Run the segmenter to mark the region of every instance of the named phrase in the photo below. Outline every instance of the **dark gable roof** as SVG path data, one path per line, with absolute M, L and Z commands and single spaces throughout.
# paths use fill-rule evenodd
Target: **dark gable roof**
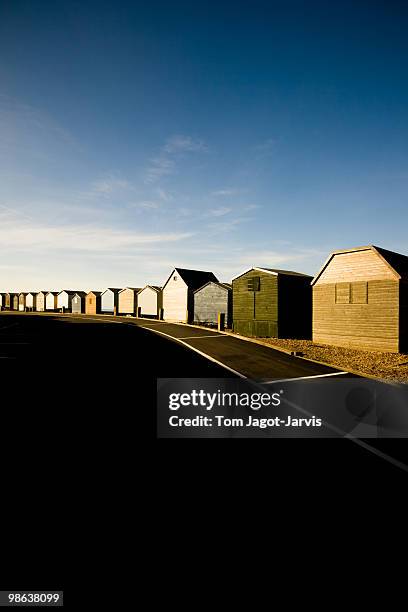
M 103 293 L 100 291 L 93 290 L 89 291 L 87 295 L 91 294 L 91 293 L 95 295 L 95 296 L 99 296 Z
M 385 260 L 402 279 L 408 279 L 408 256 L 394 252 L 375 246 L 373 246 L 373 250 L 376 250 Z
M 191 290 L 195 290 L 201 287 L 205 284 L 211 281 L 214 282 L 218 282 L 218 280 L 212 272 L 193 270 L 179 268 L 175 268 L 176 271 Z
M 74 295 L 73 293 L 73 298 L 76 295 L 80 297 L 84 297 L 88 294 L 84 291 L 78 290 L 80 291 L 75 291 Z

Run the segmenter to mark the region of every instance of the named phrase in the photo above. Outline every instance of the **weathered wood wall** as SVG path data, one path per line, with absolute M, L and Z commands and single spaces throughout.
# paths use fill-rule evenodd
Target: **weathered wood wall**
M 315 285 L 313 289 L 313 342 L 370 350 L 376 350 L 393 352 L 399 350 L 399 282 L 395 280 L 370 280 L 367 284 L 367 303 L 344 303 L 345 295 L 349 295 L 349 299 L 353 300 L 354 289 L 352 282 L 341 285 L 340 302 L 336 302 L 336 283 L 322 284 Z M 357 295 L 361 297 L 361 287 L 357 287 Z
M 232 291 L 225 288 L 215 283 L 210 283 L 194 293 L 194 321 L 198 323 L 207 323 L 216 325 L 218 321 L 218 313 L 224 313 L 225 317 L 225 323 L 229 328 L 231 321 Z
M 37 311 L 44 311 L 45 309 L 45 294 L 42 292 L 40 292 L 37 296 Z
M 278 283 L 277 276 L 256 270 L 253 270 L 232 281 L 233 289 L 233 330 L 241 335 L 264 337 L 278 337 Z M 248 279 L 256 277 L 260 277 L 260 290 L 255 292 L 248 291 Z
M 400 301 L 399 282 L 395 274 L 379 255 L 372 250 L 366 250 L 335 254 L 316 282 L 313 288 L 313 341 L 322 343 L 354 348 L 392 352 L 399 350 L 400 323 Z

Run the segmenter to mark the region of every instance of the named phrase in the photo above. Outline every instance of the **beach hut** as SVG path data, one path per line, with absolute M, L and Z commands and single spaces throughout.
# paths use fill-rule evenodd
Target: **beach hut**
M 232 285 L 227 283 L 222 283 L 210 281 L 194 292 L 194 322 L 200 324 L 217 325 L 219 312 L 223 315 L 226 327 L 230 327 L 232 323 Z
M 163 292 L 162 296 L 163 302 L 164 319 L 172 321 L 192 322 L 194 317 L 194 291 L 208 282 L 213 281 L 218 283 L 218 280 L 212 272 L 175 268 L 170 275 L 163 287 Z
M 232 283 L 233 291 L 233 330 L 242 335 L 258 337 L 299 338 L 311 338 L 312 306 L 311 276 L 297 272 L 270 268 L 259 267 L 250 269 L 233 279 Z
M 48 311 L 53 311 L 53 312 L 57 311 L 58 292 L 56 291 L 50 291 L 52 292 L 48 292 L 48 293 L 45 300 L 45 310 Z
M 24 312 L 26 308 L 26 299 L 27 293 L 23 292 L 22 291 L 19 295 L 18 310 Z
M 367 350 L 393 352 L 408 352 L 408 256 L 389 251 L 379 247 L 371 245 L 332 252 L 312 282 L 313 290 L 313 341 L 320 343 Z
M 119 292 L 122 290 L 119 288 L 108 288 L 101 294 L 101 312 L 107 314 L 113 314 L 118 313 Z
M 5 309 L 6 295 L 6 293 L 0 293 L 0 309 L 3 310 Z
M 4 306 L 6 310 L 11 310 L 18 309 L 18 294 L 17 294 L 10 292 L 5 294 Z M 17 296 L 17 308 L 14 308 L 15 302 L 15 296 Z
M 72 314 L 78 314 L 85 313 L 86 307 L 86 292 L 81 291 L 77 291 L 72 297 L 71 304 L 71 310 Z
M 119 291 L 118 304 L 118 314 L 129 314 L 135 316 L 137 312 L 137 295 L 141 288 L 135 288 L 127 287 Z
M 19 309 L 19 294 L 17 293 L 15 294 L 13 294 L 13 299 L 12 303 L 13 305 L 12 310 L 18 311 Z
M 37 296 L 37 311 L 45 311 L 46 309 L 46 296 L 47 296 L 49 292 L 47 291 L 40 291 Z
M 38 293 L 36 292 L 31 292 L 27 294 L 26 299 L 26 306 L 27 310 L 32 311 L 36 311 L 37 303 L 37 297 Z
M 74 290 L 66 290 L 59 291 L 57 298 L 57 310 L 64 312 L 71 312 L 72 306 L 72 299 L 76 292 L 78 291 Z
M 89 292 L 86 296 L 85 301 L 85 310 L 86 314 L 101 314 L 101 292 L 93 290 Z
M 140 290 L 137 296 L 138 317 L 156 318 L 159 318 L 162 307 L 162 289 L 158 286 L 147 285 Z

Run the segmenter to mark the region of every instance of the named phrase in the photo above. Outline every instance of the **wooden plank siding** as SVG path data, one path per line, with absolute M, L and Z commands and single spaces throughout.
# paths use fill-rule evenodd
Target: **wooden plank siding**
M 119 293 L 118 302 L 118 314 L 127 314 L 136 315 L 137 311 L 137 292 L 140 290 L 137 288 L 128 288 L 130 287 L 122 289 Z
M 199 323 L 203 323 L 217 325 L 219 312 L 225 314 L 225 325 L 230 328 L 232 321 L 232 289 L 220 283 L 211 282 L 194 292 L 194 322 Z
M 37 311 L 45 311 L 45 302 L 46 296 L 48 292 L 42 291 L 38 293 L 37 298 Z
M 396 279 L 396 275 L 372 249 L 359 251 L 335 254 L 330 262 L 320 276 L 317 282 L 321 284 L 331 283 L 350 282 L 361 280 L 365 281 L 383 279 Z
M 233 280 L 232 284 L 233 288 L 233 330 L 238 333 L 247 336 L 270 337 L 278 337 L 278 277 L 258 270 L 251 270 L 242 276 Z M 260 277 L 260 291 L 248 291 L 248 279 Z
M 399 282 L 394 280 L 370 280 L 367 285 L 368 302 L 364 304 L 354 303 L 336 303 L 336 283 L 318 285 L 313 288 L 313 341 L 319 343 L 330 344 L 352 348 L 360 348 L 370 350 L 399 351 Z
M 90 292 L 86 295 L 85 302 L 85 310 L 86 314 L 101 314 L 101 292 Z
M 369 246 L 361 247 L 345 252 L 335 252 L 327 261 L 325 266 L 313 281 L 313 342 L 369 350 L 376 350 L 388 352 L 398 352 L 406 345 L 408 333 L 408 309 L 407 280 L 400 280 L 400 275 L 388 261 L 400 261 L 404 256 Z

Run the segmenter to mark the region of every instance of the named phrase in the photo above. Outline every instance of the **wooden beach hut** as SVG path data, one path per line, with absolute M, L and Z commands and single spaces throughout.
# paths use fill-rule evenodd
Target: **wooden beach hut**
M 72 308 L 72 299 L 75 294 L 78 293 L 76 290 L 66 290 L 59 291 L 57 298 L 57 310 L 64 312 L 71 312 Z
M 379 247 L 371 245 L 332 252 L 312 282 L 313 290 L 313 341 L 320 343 L 369 350 L 392 352 L 408 352 L 408 256 L 389 251 Z
M 107 288 L 101 295 L 101 312 L 107 314 L 113 314 L 118 313 L 119 299 L 119 292 L 122 290 L 119 288 Z
M 120 290 L 118 296 L 118 314 L 129 315 L 135 316 L 137 312 L 137 295 L 140 290 L 140 288 L 127 287 Z
M 27 310 L 32 311 L 36 311 L 37 303 L 37 297 L 38 293 L 36 292 L 31 292 L 27 294 L 26 299 L 26 306 Z
M 233 292 L 233 330 L 242 335 L 258 337 L 299 338 L 311 338 L 312 306 L 311 276 L 297 272 L 270 268 L 253 268 L 234 278 L 232 282 Z
M 147 285 L 140 290 L 137 296 L 137 304 L 138 310 L 137 312 L 139 317 L 154 318 L 159 318 L 162 307 L 162 289 L 158 286 Z
M 52 292 L 48 292 L 48 293 L 45 300 L 45 310 L 48 311 L 53 311 L 53 312 L 57 311 L 58 292 L 56 291 L 50 291 Z
M 101 314 L 101 296 L 102 292 L 93 290 L 89 292 L 86 296 L 85 301 L 85 310 L 86 314 Z
M 194 323 L 217 326 L 219 313 L 223 314 L 226 327 L 230 327 L 232 323 L 232 285 L 227 283 L 222 283 L 210 281 L 194 292 Z
M 163 302 L 164 319 L 171 321 L 192 322 L 194 317 L 194 291 L 208 282 L 213 281 L 218 283 L 218 280 L 212 272 L 175 268 L 170 275 L 163 287 L 163 292 L 162 296 Z
M 76 291 L 72 297 L 71 304 L 71 310 L 72 314 L 78 314 L 85 313 L 86 309 L 86 292 L 82 291 Z
M 27 293 L 25 292 L 21 292 L 19 295 L 18 310 L 24 312 L 26 308 L 26 299 Z
M 37 311 L 45 311 L 46 309 L 46 296 L 47 296 L 49 292 L 47 291 L 40 291 L 37 296 Z

